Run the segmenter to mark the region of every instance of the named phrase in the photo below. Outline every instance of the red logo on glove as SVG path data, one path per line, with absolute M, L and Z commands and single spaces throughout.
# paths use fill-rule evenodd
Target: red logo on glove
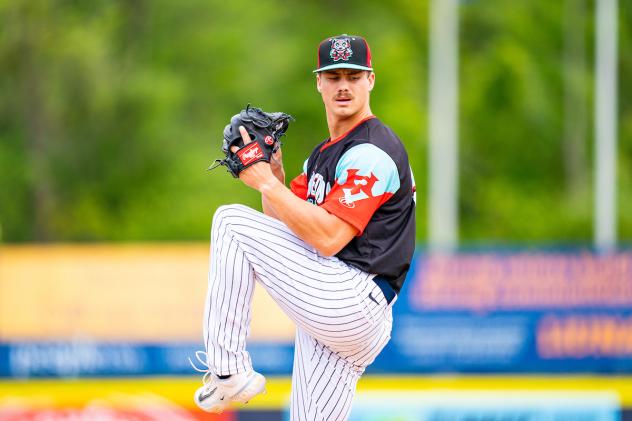
M 263 151 L 258 143 L 252 142 L 246 146 L 236 152 L 240 160 L 244 166 L 246 166 L 264 157 Z
M 267 135 L 266 137 L 265 135 L 264 141 L 266 144 L 270 146 L 273 145 L 274 141 L 274 138 L 270 137 L 272 136 Z

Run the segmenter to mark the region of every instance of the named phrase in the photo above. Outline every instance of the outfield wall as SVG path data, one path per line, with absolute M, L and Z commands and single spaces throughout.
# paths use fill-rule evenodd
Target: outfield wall
M 395 323 L 391 342 L 362 379 L 353 419 L 397 420 L 548 419 L 616 420 L 629 418 L 626 408 L 632 408 L 632 251 L 600 256 L 585 251 L 547 252 L 486 252 L 444 256 L 417 254 L 408 280 L 394 308 Z M 202 347 L 201 328 L 208 261 L 208 244 L 13 246 L 0 248 L 0 420 L 34 419 L 45 410 L 54 419 L 89 419 L 97 413 L 104 419 L 123 419 L 126 410 L 148 419 L 147 408 L 160 408 L 158 419 L 206 419 L 191 406 L 191 394 L 199 382 L 186 360 Z M 284 420 L 289 393 L 294 327 L 260 287 L 255 292 L 250 348 L 255 366 L 270 378 L 271 393 L 245 410 L 226 415 L 227 419 Z

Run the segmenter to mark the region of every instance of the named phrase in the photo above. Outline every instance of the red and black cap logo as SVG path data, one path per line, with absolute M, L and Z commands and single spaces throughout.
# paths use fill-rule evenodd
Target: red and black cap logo
M 357 36 L 344 34 L 337 36 L 328 38 L 320 43 L 318 51 L 318 68 L 313 72 L 318 72 L 341 68 L 346 68 L 372 71 L 371 54 L 368 44 L 364 38 Z

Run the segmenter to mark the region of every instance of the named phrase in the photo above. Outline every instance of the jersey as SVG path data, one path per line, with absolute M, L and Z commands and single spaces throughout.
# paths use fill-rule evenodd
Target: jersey
M 325 140 L 316 147 L 305 162 L 302 173 L 291 182 L 291 190 L 299 197 L 321 207 L 355 227 L 359 233 L 335 256 L 350 265 L 385 278 L 396 293 L 400 291 L 409 268 L 415 245 L 415 185 L 407 154 L 401 141 L 394 132 L 372 115 L 338 138 Z

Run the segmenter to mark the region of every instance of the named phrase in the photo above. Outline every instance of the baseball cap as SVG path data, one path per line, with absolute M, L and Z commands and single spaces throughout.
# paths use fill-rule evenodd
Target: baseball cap
M 359 36 L 344 34 L 328 38 L 319 43 L 318 54 L 318 67 L 313 73 L 340 68 L 346 68 L 372 71 L 371 54 L 369 46 L 365 39 Z

